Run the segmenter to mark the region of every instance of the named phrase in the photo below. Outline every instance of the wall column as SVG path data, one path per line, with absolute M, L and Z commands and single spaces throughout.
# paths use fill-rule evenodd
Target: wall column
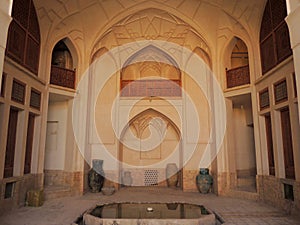
M 0 40 L 0 89 L 1 91 L 2 76 L 4 63 L 5 51 L 7 39 L 8 28 L 10 23 L 12 19 L 10 15 L 11 14 L 12 0 L 1 0 L 0 3 L 0 25 L 1 29 Z
M 288 11 L 288 15 L 286 19 L 289 29 L 291 44 L 291 45 L 293 52 L 294 65 L 296 77 L 296 83 L 298 96 L 300 93 L 300 35 L 299 31 L 300 11 L 300 1 L 298 0 L 287 0 Z M 298 109 L 300 113 L 300 105 L 300 104 L 298 104 Z M 300 114 L 299 115 L 299 122 L 300 120 Z

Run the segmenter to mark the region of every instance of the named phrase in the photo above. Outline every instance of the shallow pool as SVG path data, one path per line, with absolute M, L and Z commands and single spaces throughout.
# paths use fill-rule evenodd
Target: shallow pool
M 75 224 L 84 225 L 129 225 L 136 224 L 140 225 L 169 224 L 208 225 L 216 225 L 216 220 L 215 216 L 212 212 L 201 205 L 182 203 L 114 203 L 112 204 L 107 204 L 99 205 L 87 211 Z

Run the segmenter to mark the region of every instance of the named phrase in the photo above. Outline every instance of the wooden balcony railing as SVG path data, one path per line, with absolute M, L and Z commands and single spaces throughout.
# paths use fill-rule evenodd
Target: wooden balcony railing
M 126 97 L 149 97 L 153 96 L 172 97 L 181 96 L 181 81 L 179 80 L 170 80 L 161 79 L 157 80 L 125 80 L 121 81 L 121 96 Z
M 232 69 L 226 71 L 227 87 L 228 88 L 236 87 L 239 86 L 247 84 L 250 84 L 250 78 L 249 65 L 245 65 L 247 66 L 244 66 Z
M 54 65 L 52 65 L 51 68 L 51 72 L 50 83 L 56 85 L 68 88 L 74 89 L 75 87 L 75 71 L 73 70 L 68 69 L 59 67 Z

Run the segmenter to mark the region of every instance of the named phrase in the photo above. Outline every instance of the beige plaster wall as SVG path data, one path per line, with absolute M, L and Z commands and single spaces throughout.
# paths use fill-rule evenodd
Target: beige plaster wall
M 252 127 L 248 127 L 246 121 L 246 113 L 244 109 L 238 108 L 234 108 L 233 111 L 234 132 L 235 138 L 234 137 L 235 149 L 235 153 L 236 169 L 238 173 L 243 174 L 249 174 L 253 173 L 253 169 L 256 174 L 256 165 L 255 150 L 253 133 L 253 129 Z
M 45 170 L 64 170 L 65 166 L 66 144 L 67 122 L 67 112 L 68 108 L 67 101 L 60 102 L 55 102 L 49 103 L 48 111 L 47 126 L 47 135 L 45 151 Z

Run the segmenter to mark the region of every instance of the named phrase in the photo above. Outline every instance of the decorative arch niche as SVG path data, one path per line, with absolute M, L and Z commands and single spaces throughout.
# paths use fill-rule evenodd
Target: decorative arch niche
M 151 185 L 166 186 L 166 176 L 165 171 L 167 163 L 175 163 L 180 169 L 182 165 L 181 136 L 179 129 L 169 118 L 157 111 L 151 108 L 149 108 L 140 113 L 130 120 L 127 125 L 123 130 L 119 147 L 120 176 L 121 180 L 126 171 L 130 171 L 133 178 L 133 186 L 144 186 Z M 157 184 L 155 181 L 148 183 L 146 175 L 150 170 L 155 172 L 157 175 Z M 153 138 L 158 140 L 157 144 L 153 148 L 147 144 L 147 138 Z M 181 178 L 177 186 L 182 186 L 182 180 Z M 129 147 L 127 146 L 134 146 L 134 149 Z

